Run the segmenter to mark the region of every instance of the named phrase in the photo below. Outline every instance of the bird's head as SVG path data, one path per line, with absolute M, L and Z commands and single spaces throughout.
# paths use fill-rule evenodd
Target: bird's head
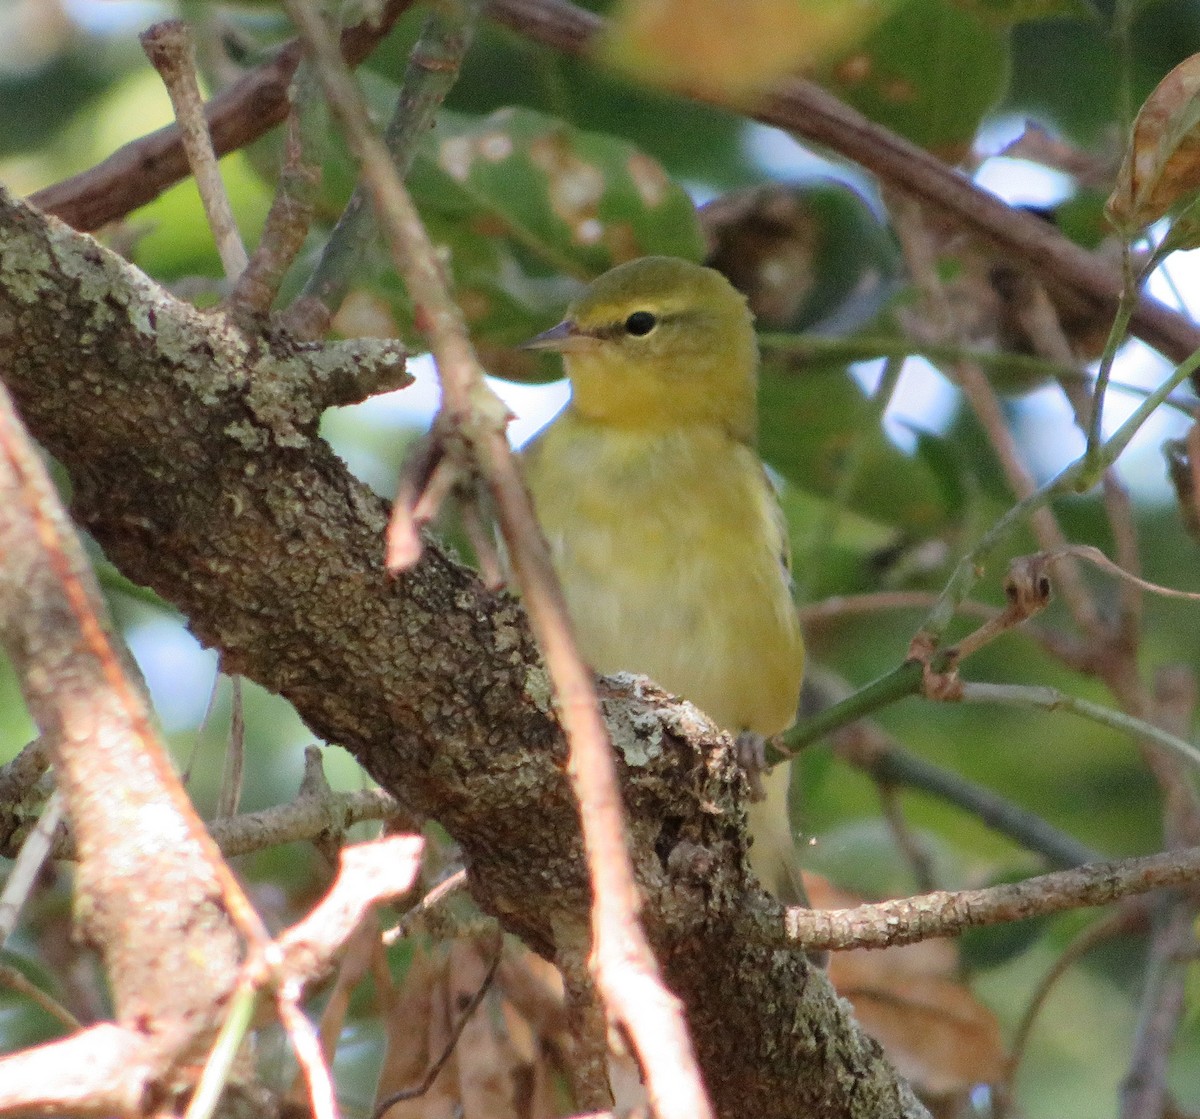
M 673 428 L 699 423 L 722 423 L 740 440 L 753 438 L 756 377 L 758 356 L 752 317 L 744 297 L 717 271 L 670 257 L 646 257 L 618 266 L 596 279 L 568 308 L 564 321 L 525 344 L 527 348 L 560 351 L 573 387 L 572 407 L 585 418 L 631 427 Z

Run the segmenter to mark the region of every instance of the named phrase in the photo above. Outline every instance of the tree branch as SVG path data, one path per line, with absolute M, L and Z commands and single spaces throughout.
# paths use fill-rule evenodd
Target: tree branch
M 172 124 L 122 147 L 95 167 L 35 193 L 29 201 L 82 231 L 95 230 L 145 204 L 190 174 L 179 125 Z M 299 41 L 292 40 L 281 47 L 274 57 L 213 97 L 204 110 L 213 147 L 218 157 L 250 144 L 284 120 L 288 112 L 288 88 L 301 56 Z M 346 62 L 355 67 L 368 57 L 414 0 L 388 0 L 377 21 L 367 20 L 342 32 L 341 47 Z
M 841 910 L 813 910 L 792 906 L 787 912 L 787 933 L 808 950 L 891 947 L 936 937 L 954 936 L 966 929 L 1060 913 L 1072 909 L 1106 904 L 1119 898 L 1163 888 L 1190 886 L 1200 879 L 1200 848 L 1190 848 L 1136 859 L 1092 864 L 984 889 L 932 893 Z
M 0 193 L 0 365 L 28 424 L 72 476 L 74 511 L 126 576 L 149 585 L 184 611 L 196 636 L 221 650 L 222 666 L 287 697 L 318 736 L 345 746 L 407 808 L 435 818 L 463 845 L 475 899 L 539 952 L 553 958 L 560 939 L 586 942 L 590 900 L 575 808 L 563 770 L 565 747 L 549 708 L 546 678 L 519 607 L 430 546 L 417 567 L 393 582 L 381 564 L 386 510 L 319 438 L 304 376 L 281 374 L 274 349 L 237 333 L 225 318 L 179 303 L 119 257 Z M 747 871 L 742 782 L 729 739 L 639 678 L 619 678 L 601 693 L 617 750 L 646 928 L 671 988 L 684 1002 L 708 1090 L 719 1114 L 780 1118 L 802 1112 L 835 1119 L 924 1116 L 923 1109 L 800 952 L 785 949 L 781 911 Z
M 1043 280 L 1067 286 L 1095 305 L 1099 315 L 1110 316 L 1115 313 L 1124 281 L 1120 271 L 1102 258 L 1080 247 L 1036 217 L 1012 208 L 930 153 L 878 125 L 811 82 L 792 78 L 776 85 L 751 112 L 754 118 L 845 156 L 886 182 L 951 217 L 957 225 L 979 236 L 1000 251 L 1022 261 Z M 489 16 L 527 38 L 572 55 L 584 55 L 603 24 L 597 16 L 563 0 L 489 0 Z M 1200 330 L 1186 317 L 1143 295 L 1136 304 L 1131 323 L 1133 333 L 1176 362 L 1200 347 Z

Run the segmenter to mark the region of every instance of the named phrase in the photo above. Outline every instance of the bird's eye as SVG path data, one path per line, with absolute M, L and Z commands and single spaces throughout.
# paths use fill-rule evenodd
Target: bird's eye
M 628 316 L 624 324 L 626 332 L 630 335 L 640 337 L 647 335 L 654 329 L 658 322 L 657 317 L 650 311 L 635 311 Z

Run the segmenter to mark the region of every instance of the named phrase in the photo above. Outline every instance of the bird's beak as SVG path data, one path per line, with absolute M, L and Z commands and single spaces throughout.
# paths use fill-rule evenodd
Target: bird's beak
M 571 352 L 587 348 L 595 341 L 591 335 L 583 331 L 571 320 L 567 319 L 521 344 L 518 348 L 524 350 L 542 350 L 560 352 Z

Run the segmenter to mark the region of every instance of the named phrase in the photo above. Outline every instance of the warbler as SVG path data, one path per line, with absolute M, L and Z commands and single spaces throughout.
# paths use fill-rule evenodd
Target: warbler
M 776 492 L 755 449 L 758 352 L 751 313 L 743 296 L 718 272 L 680 259 L 648 256 L 619 266 L 597 278 L 568 308 L 564 321 L 525 344 L 527 348 L 560 351 L 572 391 L 569 403 L 523 452 L 525 477 L 561 583 L 583 655 L 598 672 L 634 671 L 693 702 L 727 731 L 766 738 L 785 730 L 795 719 L 803 670 L 803 642 L 791 593 L 789 544 Z M 786 770 L 778 773 L 762 806 L 752 806 L 752 864 L 766 884 L 792 901 L 796 879 L 786 801 Z

